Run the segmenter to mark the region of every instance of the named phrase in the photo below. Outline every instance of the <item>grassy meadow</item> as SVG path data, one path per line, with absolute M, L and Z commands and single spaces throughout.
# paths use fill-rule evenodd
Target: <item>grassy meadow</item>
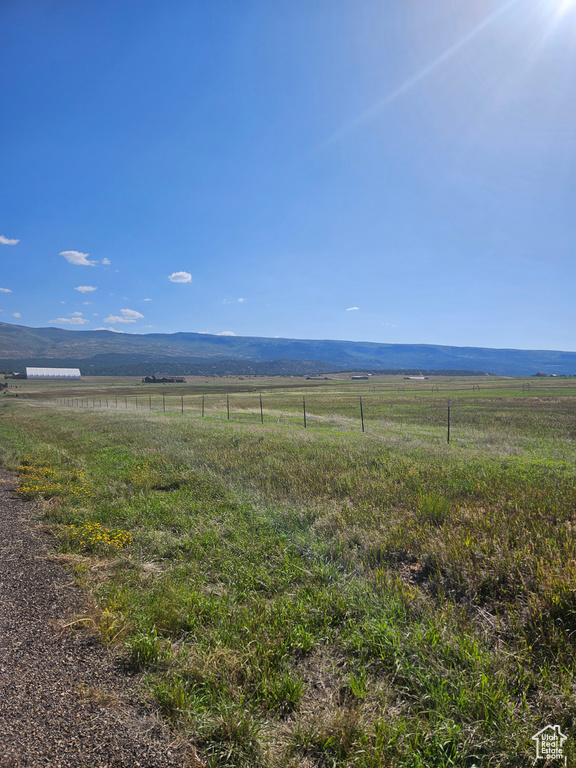
M 105 643 L 121 644 L 127 665 L 142 674 L 143 685 L 175 728 L 194 743 L 204 766 L 242 768 L 524 766 L 535 761 L 534 733 L 554 723 L 567 735 L 568 764 L 574 764 L 576 600 L 576 380 L 436 379 L 419 383 L 375 376 L 371 381 L 201 380 L 162 389 L 133 382 L 95 379 L 75 384 L 23 382 L 0 399 L 0 463 L 20 473 L 20 496 L 37 500 L 42 518 L 53 526 L 60 555 L 92 597 L 93 610 L 80 618 L 96 625 Z M 451 441 L 447 443 L 447 399 L 451 404 Z M 366 432 L 361 431 L 359 395 L 363 405 Z M 303 424 L 302 397 L 306 397 L 307 429 Z

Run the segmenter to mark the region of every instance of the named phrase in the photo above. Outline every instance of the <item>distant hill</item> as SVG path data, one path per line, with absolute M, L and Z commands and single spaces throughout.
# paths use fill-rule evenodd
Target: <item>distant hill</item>
M 540 350 L 516 350 L 412 344 L 396 344 L 326 340 L 306 340 L 227 336 L 183 332 L 171 334 L 133 334 L 104 331 L 73 331 L 56 328 L 30 328 L 0 322 L 0 368 L 17 370 L 27 365 L 73 365 L 92 373 L 128 373 L 127 368 L 138 374 L 169 367 L 173 373 L 211 373 L 227 372 L 241 375 L 250 373 L 288 373 L 299 374 L 317 371 L 329 373 L 340 370 L 407 370 L 424 369 L 428 371 L 482 371 L 503 375 L 531 375 L 538 372 L 576 375 L 576 352 Z

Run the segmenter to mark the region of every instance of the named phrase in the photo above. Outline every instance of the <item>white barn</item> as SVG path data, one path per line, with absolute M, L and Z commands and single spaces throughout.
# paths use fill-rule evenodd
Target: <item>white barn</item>
M 81 374 L 79 368 L 48 368 L 26 367 L 26 379 L 81 379 Z

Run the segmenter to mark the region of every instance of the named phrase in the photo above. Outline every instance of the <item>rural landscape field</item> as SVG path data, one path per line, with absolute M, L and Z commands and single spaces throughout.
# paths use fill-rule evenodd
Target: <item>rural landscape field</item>
M 91 597 L 91 611 L 77 617 L 79 626 L 95 626 L 103 642 L 120 648 L 127 664 L 179 735 L 194 744 L 206 766 L 248 768 L 345 767 L 526 766 L 535 758 L 533 735 L 550 722 L 571 734 L 575 725 L 574 653 L 576 618 L 576 379 L 436 378 L 416 381 L 377 375 L 366 381 L 238 378 L 192 379 L 181 385 L 145 385 L 134 379 L 88 378 L 80 382 L 13 381 L 0 401 L 0 464 L 19 473 L 19 496 L 37 500 L 40 516 L 52 528 L 59 557 Z M 574 760 L 569 740 L 564 753 Z

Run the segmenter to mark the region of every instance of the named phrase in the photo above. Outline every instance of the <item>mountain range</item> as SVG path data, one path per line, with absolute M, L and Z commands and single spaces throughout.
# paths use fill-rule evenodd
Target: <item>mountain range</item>
M 28 365 L 74 366 L 93 374 L 131 373 L 138 375 L 168 368 L 175 373 L 281 373 L 334 372 L 338 370 L 404 371 L 485 372 L 501 375 L 532 375 L 540 371 L 550 374 L 576 375 L 576 352 L 544 350 L 524 350 L 418 344 L 403 344 L 329 340 L 312 340 L 233 336 L 182 332 L 170 334 L 134 334 L 105 331 L 85 331 L 54 328 L 33 328 L 0 322 L 0 367 L 6 370 L 19 370 Z

